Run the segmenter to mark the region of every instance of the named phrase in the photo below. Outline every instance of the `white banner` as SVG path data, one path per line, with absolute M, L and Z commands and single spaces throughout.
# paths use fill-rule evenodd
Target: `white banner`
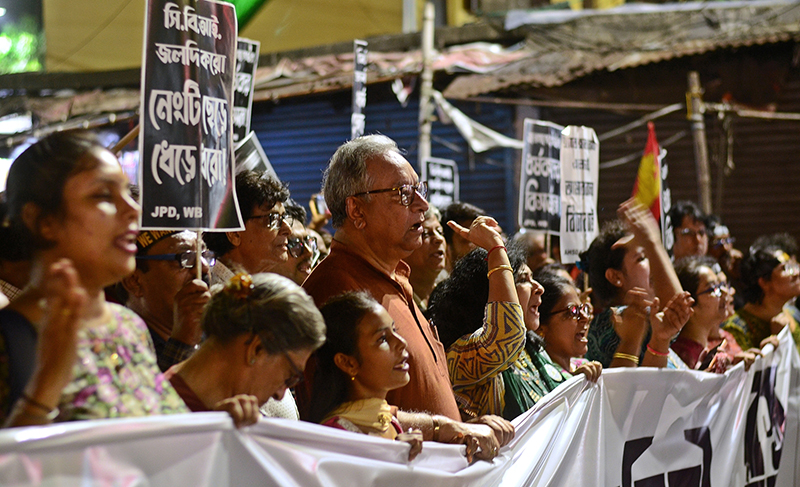
M 596 386 L 579 377 L 568 381 L 516 421 L 517 435 L 492 463 L 479 461 L 467 466 L 462 447 L 426 442 L 419 457 L 407 463 L 408 445 L 302 422 L 270 419 L 238 432 L 224 413 L 204 413 L 136 419 L 89 421 L 1 431 L 0 436 L 0 486 L 214 486 L 274 485 L 307 487 L 322 486 L 520 486 L 525 485 L 638 487 L 794 486 L 798 477 L 798 410 L 800 398 L 800 358 L 788 333 L 782 333 L 780 347 L 757 361 L 748 373 L 740 365 L 723 375 L 661 369 L 618 369 L 605 371 Z
M 560 241 L 561 262 L 565 264 L 576 263 L 579 259 L 579 253 L 587 249 L 599 232 L 598 226 L 597 205 L 599 174 L 599 143 L 593 128 L 582 126 L 568 126 L 562 132 L 560 157 L 561 161 L 561 183 L 560 192 L 561 208 Z

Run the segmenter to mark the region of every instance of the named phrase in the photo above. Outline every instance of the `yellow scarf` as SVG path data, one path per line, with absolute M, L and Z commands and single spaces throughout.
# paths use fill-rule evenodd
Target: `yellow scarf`
M 397 432 L 395 428 L 392 424 L 393 417 L 391 408 L 385 400 L 376 398 L 370 398 L 344 403 L 328 415 L 323 421 L 323 423 L 329 419 L 337 416 L 351 422 L 365 433 L 393 440 L 397 437 Z

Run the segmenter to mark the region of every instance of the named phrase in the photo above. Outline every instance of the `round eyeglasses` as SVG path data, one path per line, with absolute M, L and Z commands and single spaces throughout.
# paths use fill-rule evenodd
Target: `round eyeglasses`
M 697 296 L 708 294 L 712 297 L 720 297 L 723 291 L 729 294 L 731 285 L 727 282 L 721 281 L 711 285 L 703 291 L 697 293 Z
M 357 193 L 352 196 L 358 196 L 397 191 L 400 197 L 400 203 L 407 207 L 413 203 L 417 194 L 418 194 L 424 199 L 426 199 L 428 194 L 428 183 L 424 181 L 416 185 L 402 185 L 394 188 L 380 189 Z
M 287 247 L 290 255 L 294 258 L 298 258 L 307 250 L 313 255 L 317 253 L 318 249 L 318 244 L 316 240 L 313 236 L 309 235 L 304 237 L 290 237 L 287 241 Z
M 197 260 L 196 255 L 196 251 L 192 250 L 184 251 L 185 252 L 162 254 L 136 256 L 136 260 L 153 260 L 170 261 L 174 260 L 178 262 L 181 268 L 186 269 L 190 269 L 194 268 Z M 214 266 L 216 262 L 216 256 L 214 252 L 210 250 L 204 250 L 201 254 L 201 258 L 204 263 L 210 267 Z
M 266 226 L 271 229 L 277 229 L 281 227 L 282 222 L 286 222 L 290 228 L 293 224 L 293 218 L 286 213 L 281 213 L 273 212 L 268 214 L 262 215 L 258 215 L 249 217 L 248 220 L 261 219 L 266 222 Z
M 593 308 L 591 304 L 587 303 L 580 304 L 582 305 L 574 304 L 570 305 L 565 308 L 558 310 L 552 312 L 552 316 L 553 315 L 566 312 L 574 320 L 580 320 L 581 316 L 587 319 L 593 319 Z

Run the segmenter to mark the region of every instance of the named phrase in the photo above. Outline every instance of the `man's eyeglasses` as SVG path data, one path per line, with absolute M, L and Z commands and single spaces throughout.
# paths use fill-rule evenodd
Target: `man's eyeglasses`
M 304 237 L 289 237 L 287 243 L 287 247 L 290 255 L 294 258 L 299 258 L 304 252 L 306 249 L 314 256 L 318 251 L 318 245 L 316 240 L 313 236 L 309 235 Z
M 262 215 L 258 215 L 249 217 L 248 220 L 259 219 L 263 219 L 267 223 L 267 227 L 271 229 L 277 229 L 281 227 L 282 222 L 286 222 L 290 228 L 293 224 L 293 220 L 291 216 L 285 213 L 272 212 L 268 214 Z
M 707 231 L 704 229 L 696 230 L 689 228 L 682 228 L 678 233 L 679 236 L 684 237 L 692 237 L 690 238 L 704 237 L 707 235 Z
M 404 185 L 397 187 L 385 189 L 378 189 L 354 194 L 353 196 L 358 196 L 397 191 L 400 197 L 401 204 L 407 207 L 413 203 L 417 194 L 418 194 L 424 199 L 426 199 L 428 194 L 428 186 L 426 180 L 416 185 Z
M 294 362 L 289 356 L 287 352 L 283 351 L 282 353 L 292 368 L 293 372 L 292 376 L 285 380 L 285 385 L 287 389 L 291 389 L 304 380 L 304 373 Z
M 161 254 L 136 256 L 136 260 L 153 260 L 170 261 L 174 260 L 178 262 L 181 268 L 186 269 L 190 269 L 194 268 L 197 260 L 196 255 L 196 251 L 191 250 L 178 253 Z M 210 267 L 214 266 L 216 262 L 216 256 L 214 252 L 210 250 L 204 250 L 201 254 L 201 260 Z
M 574 304 L 569 306 L 563 309 L 552 312 L 553 315 L 566 312 L 574 320 L 580 320 L 581 316 L 587 319 L 593 319 L 593 308 L 591 304 L 587 303 L 584 303 L 580 305 Z
M 720 297 L 723 291 L 729 294 L 730 288 L 730 283 L 723 281 L 721 281 L 711 285 L 703 291 L 697 293 L 697 297 L 698 296 L 709 293 L 708 294 L 713 297 Z

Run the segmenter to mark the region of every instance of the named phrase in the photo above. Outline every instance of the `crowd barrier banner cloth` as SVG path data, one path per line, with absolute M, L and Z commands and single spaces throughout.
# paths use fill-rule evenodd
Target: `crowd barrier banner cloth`
M 798 477 L 798 416 L 800 359 L 789 335 L 783 332 L 778 350 L 769 351 L 746 372 L 740 364 L 724 375 L 662 369 L 606 370 L 596 386 L 578 376 L 560 387 L 529 412 L 516 419 L 517 435 L 493 462 L 477 461 L 469 466 L 463 456 L 463 447 L 426 442 L 421 455 L 407 463 L 408 445 L 301 422 L 273 419 L 236 431 L 225 413 L 202 413 L 148 418 L 80 422 L 0 431 L 0 486 L 242 486 L 246 485 L 327 486 L 518 486 L 525 485 L 639 487 L 794 486 Z

